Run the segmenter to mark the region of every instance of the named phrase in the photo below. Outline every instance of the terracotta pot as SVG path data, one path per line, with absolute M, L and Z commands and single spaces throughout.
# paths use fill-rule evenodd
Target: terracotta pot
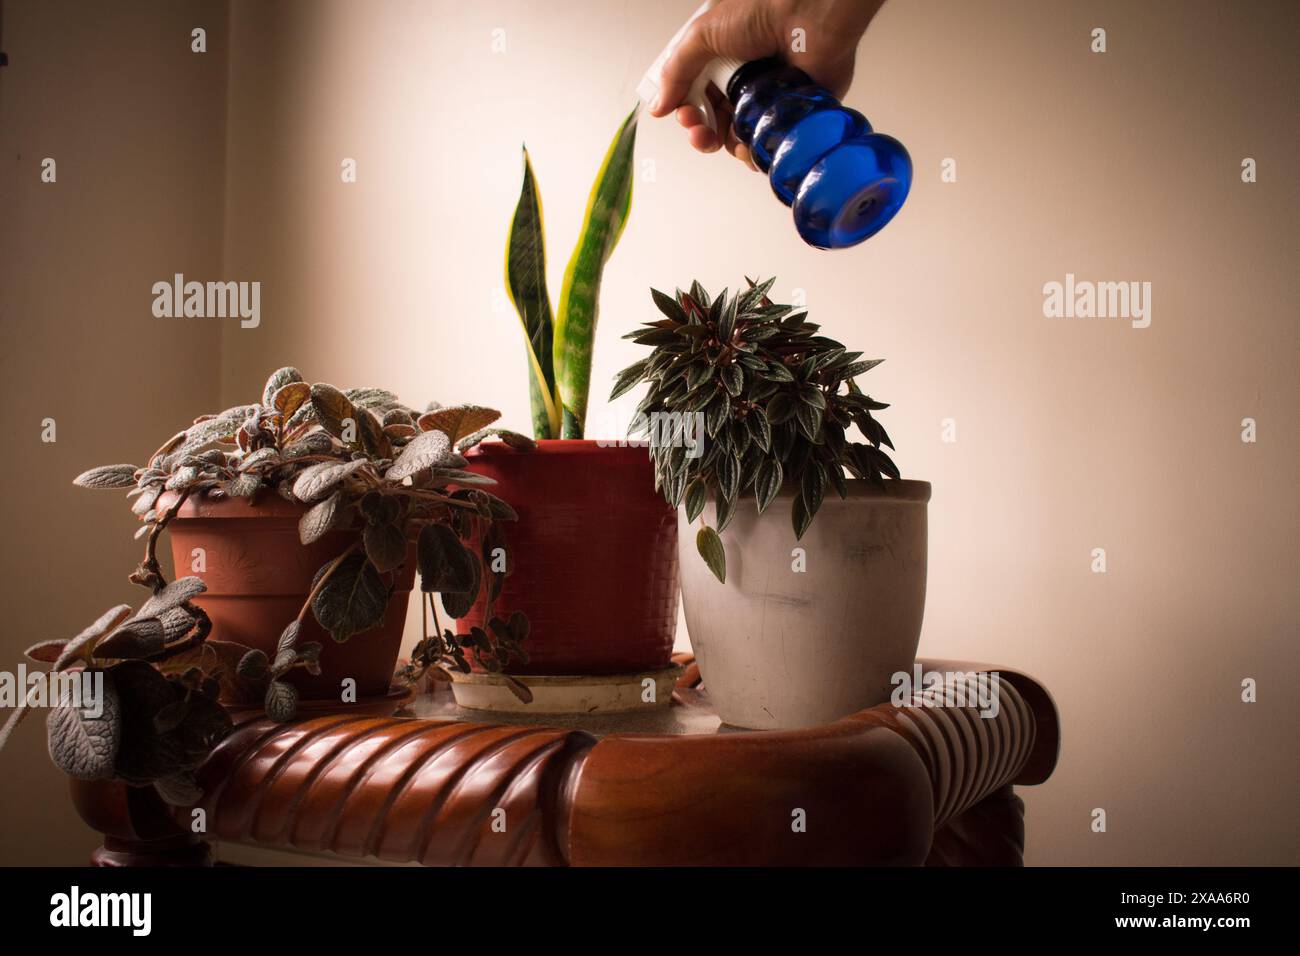
M 684 609 L 690 637 L 707 694 L 725 724 L 756 729 L 796 728 L 826 723 L 890 699 L 892 674 L 911 670 L 920 635 L 926 590 L 928 482 L 887 480 L 884 490 L 867 481 L 850 480 L 847 500 L 830 491 L 802 540 L 796 540 L 790 521 L 794 490 L 785 488 L 762 515 L 747 500 L 722 535 L 727 560 L 727 582 L 719 583 L 696 551 L 696 527 L 687 525 L 684 509 L 678 516 Z M 796 571 L 797 548 L 803 548 L 805 571 Z M 711 503 L 703 515 L 712 526 L 715 516 Z
M 530 656 L 529 665 L 511 664 L 513 673 L 543 675 L 626 674 L 668 667 L 675 633 L 678 590 L 675 512 L 654 489 L 654 474 L 645 446 L 601 447 L 592 440 L 542 440 L 534 451 L 516 451 L 499 442 L 484 443 L 468 453 L 470 468 L 499 482 L 492 490 L 518 510 L 519 521 L 505 523 L 509 573 L 496 606 L 497 613 L 520 610 L 529 617 L 531 628 L 524 646 Z M 463 623 L 482 626 L 484 603 L 481 598 Z
M 353 544 L 355 533 L 335 531 L 306 547 L 299 542 L 298 521 L 305 508 L 272 495 L 262 495 L 254 505 L 241 498 L 188 499 L 168 526 L 176 576 L 198 575 L 208 590 L 194 601 L 213 619 L 212 639 L 230 641 L 261 649 L 274 658 L 277 641 L 285 626 L 296 617 L 310 591 L 317 571 Z M 388 692 L 400 647 L 416 565 L 413 552 L 401 569 L 386 577 L 395 588 L 381 626 L 339 644 L 307 613 L 299 642 L 322 642 L 321 674 L 315 677 L 296 667 L 286 677 L 306 699 L 339 699 L 343 678 L 354 678 L 359 699 Z M 194 549 L 203 548 L 203 570 L 195 570 Z

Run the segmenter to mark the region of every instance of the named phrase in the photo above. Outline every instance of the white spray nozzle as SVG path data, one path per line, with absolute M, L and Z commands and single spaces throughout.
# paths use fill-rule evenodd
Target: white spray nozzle
M 725 95 L 726 88 L 732 76 L 744 63 L 732 58 L 714 58 L 701 72 L 682 101 L 700 109 L 709 127 L 717 131 L 717 122 L 714 107 L 707 90 L 710 83 L 715 86 Z M 637 96 L 648 105 L 653 105 L 661 90 L 662 82 L 662 70 L 694 21 L 714 6 L 717 0 L 705 0 L 667 44 L 638 84 Z

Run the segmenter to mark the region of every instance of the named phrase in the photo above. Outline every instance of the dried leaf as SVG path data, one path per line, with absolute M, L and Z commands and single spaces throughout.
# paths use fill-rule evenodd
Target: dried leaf
M 459 405 L 439 409 L 422 415 L 418 421 L 419 428 L 423 431 L 435 430 L 444 433 L 453 445 L 461 439 L 489 426 L 500 417 L 500 412 L 493 409 L 470 405 Z
M 237 476 L 228 483 L 227 488 L 228 492 L 231 496 L 252 499 L 263 486 L 263 480 L 257 474 L 244 473 Z
M 73 481 L 74 485 L 85 488 L 101 489 L 116 488 L 129 488 L 136 485 L 135 473 L 138 467 L 128 464 L 119 464 L 93 468 L 77 476 Z
M 262 405 L 272 406 L 277 393 L 286 386 L 292 383 L 302 383 L 303 379 L 299 371 L 292 367 L 283 367 L 272 373 L 266 381 L 262 394 Z
M 325 430 L 342 440 L 347 423 L 352 422 L 354 432 L 358 429 L 356 408 L 346 395 L 331 385 L 324 383 L 317 383 L 311 387 L 311 404 L 317 419 Z M 359 434 L 354 434 L 352 445 L 359 442 Z
M 329 494 L 332 489 L 351 475 L 371 463 L 363 458 L 345 462 L 323 462 L 305 468 L 296 479 L 292 489 L 295 497 L 305 503 L 316 501 Z
M 330 531 L 340 516 L 340 505 L 342 501 L 342 491 L 335 491 L 332 495 L 316 504 L 305 512 L 299 520 L 299 532 L 300 542 L 304 545 L 312 544 Z
M 286 626 L 277 642 L 277 653 L 294 649 L 301 631 L 301 620 L 295 619 Z
M 162 651 L 165 645 L 164 627 L 158 618 L 137 618 L 126 622 L 97 644 L 94 649 L 94 656 L 103 659 L 138 659 L 150 657 Z
M 457 451 L 462 453 L 475 446 L 490 437 L 497 437 L 506 445 L 516 450 L 525 451 L 535 450 L 537 446 L 536 441 L 526 435 L 505 429 L 495 428 L 485 428 L 477 431 L 472 434 L 457 441 L 456 445 Z
M 388 591 L 374 566 L 364 555 L 353 553 L 344 558 L 321 588 L 312 603 L 312 609 L 318 621 L 337 643 L 345 641 L 352 635 L 366 631 L 378 625 L 384 617 L 389 597 Z
M 206 586 L 202 580 L 196 576 L 186 576 L 173 581 L 146 601 L 135 617 L 139 619 L 159 616 L 164 612 L 179 606 L 206 591 Z
M 268 686 L 264 702 L 264 708 L 267 716 L 273 721 L 284 722 L 292 720 L 296 715 L 298 699 L 298 691 L 293 685 L 282 681 L 272 681 Z
M 409 477 L 427 468 L 455 466 L 454 463 L 464 461 L 451 450 L 451 442 L 447 435 L 439 430 L 424 432 L 409 442 L 385 474 L 386 480 L 397 481 Z
M 283 450 L 282 455 L 285 460 L 317 455 L 330 454 L 335 448 L 333 437 L 323 430 L 314 430 L 307 433 L 301 438 L 286 445 Z
M 268 675 L 270 668 L 270 662 L 266 653 L 259 649 L 251 649 L 240 658 L 236 670 L 238 676 L 250 681 L 261 681 Z
M 164 802 L 172 806 L 189 807 L 197 803 L 202 799 L 203 792 L 192 773 L 188 772 L 181 772 L 155 780 L 153 785 Z
M 457 535 L 448 526 L 441 524 L 429 524 L 422 529 L 417 544 L 417 559 L 421 582 L 421 590 L 425 592 L 464 593 L 477 589 L 478 579 L 476 572 L 478 562 L 474 555 L 462 543 Z
M 402 565 L 406 558 L 407 542 L 401 528 L 394 524 L 367 525 L 363 534 L 363 541 L 366 555 L 380 573 L 394 570 Z
M 286 384 L 277 390 L 268 404 L 280 411 L 282 421 L 287 422 L 301 406 L 312 399 L 312 387 L 301 381 L 295 381 Z
M 66 690 L 47 718 L 47 735 L 49 755 L 57 767 L 76 780 L 101 780 L 113 777 L 121 739 L 121 706 L 111 671 L 94 672 L 102 677 L 102 695 L 94 703 L 95 717 L 85 707 L 93 702 L 83 699 L 79 701 L 84 707 L 75 707 L 71 687 Z M 88 676 L 93 672 L 82 673 Z
M 60 671 L 77 659 L 88 658 L 95 642 L 115 628 L 131 614 L 131 608 L 127 605 L 119 605 L 106 612 L 90 626 L 68 641 L 54 664 L 53 671 Z
M 156 662 L 154 666 L 165 675 L 178 675 L 197 667 L 205 673 L 219 678 L 221 696 L 223 700 L 246 704 L 254 704 L 260 702 L 263 692 L 262 681 L 252 681 L 239 675 L 238 664 L 250 649 L 238 643 L 209 638 L 201 644 Z
M 24 653 L 30 660 L 40 663 L 54 663 L 58 658 L 63 648 L 67 645 L 68 641 L 55 639 L 39 642 L 27 648 Z

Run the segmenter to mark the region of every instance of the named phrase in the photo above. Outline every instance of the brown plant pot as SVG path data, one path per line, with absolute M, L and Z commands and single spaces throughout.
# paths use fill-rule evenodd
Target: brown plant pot
M 530 633 L 523 646 L 531 658 L 528 664 L 512 663 L 509 672 L 530 675 L 630 674 L 669 666 L 677 619 L 678 586 L 675 512 L 654 489 L 654 473 L 645 446 L 603 447 L 593 440 L 542 440 L 533 451 L 517 451 L 499 442 L 487 442 L 468 452 L 469 468 L 498 481 L 492 491 L 515 507 L 520 520 L 505 524 L 509 573 L 494 609 L 499 615 L 521 610 L 530 620 Z M 480 598 L 462 624 L 483 626 L 484 600 Z
M 208 589 L 194 601 L 211 617 L 213 628 L 209 639 L 228 641 L 263 650 L 273 659 L 281 631 L 296 617 L 310 593 L 316 572 L 355 542 L 356 532 L 336 531 L 305 547 L 298 538 L 298 521 L 306 508 L 265 493 L 253 505 L 243 498 L 189 498 L 168 526 L 176 576 L 197 575 Z M 384 576 L 393 591 L 384 619 L 378 627 L 337 644 L 308 611 L 298 642 L 321 642 L 321 673 L 316 676 L 294 667 L 284 678 L 296 686 L 304 699 L 339 700 L 344 678 L 355 679 L 358 698 L 386 694 L 390 688 L 402 637 L 416 566 L 413 549 L 401 569 Z M 160 512 L 176 500 L 170 493 L 158 502 Z M 196 549 L 202 549 L 202 564 L 198 566 Z

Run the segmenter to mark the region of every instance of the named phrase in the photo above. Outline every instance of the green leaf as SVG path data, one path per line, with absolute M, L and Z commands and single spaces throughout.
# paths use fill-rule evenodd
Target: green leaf
M 716 438 L 720 429 L 730 416 L 731 410 L 730 401 L 725 391 L 718 391 L 705 410 L 705 428 L 709 437 Z
M 329 632 L 334 640 L 341 643 L 353 635 L 369 630 L 382 622 L 387 606 L 389 593 L 375 567 L 364 555 L 355 553 L 345 557 L 319 591 L 312 603 L 312 609 L 320 625 Z M 317 581 L 325 569 L 317 574 Z
M 806 384 L 800 388 L 798 395 L 800 401 L 813 407 L 824 410 L 827 404 L 825 396 L 821 389 L 813 385 Z
M 796 539 L 800 539 L 811 522 L 812 516 L 808 511 L 802 495 L 795 495 L 792 510 L 792 524 L 796 535 Z
M 609 397 L 610 402 L 629 391 L 643 380 L 644 375 L 649 359 L 638 362 L 620 372 L 616 379 L 615 385 Z
M 821 425 L 822 409 L 802 401 L 794 402 L 795 408 L 795 417 L 800 431 L 810 441 L 815 441 Z
M 801 493 L 810 521 L 822 504 L 827 477 L 822 464 L 815 460 L 808 464 L 801 477 Z
M 706 525 L 698 531 L 696 541 L 697 549 L 711 571 L 719 581 L 725 583 L 726 575 L 726 561 L 725 552 L 718 532 Z
M 883 359 L 877 359 L 875 360 L 867 360 L 853 363 L 841 369 L 837 369 L 837 373 L 841 379 L 851 379 L 870 370 L 883 361 Z
M 560 419 L 553 363 L 553 319 L 546 279 L 546 261 L 542 204 L 526 146 L 523 150 L 524 166 L 523 182 L 507 239 L 505 270 L 506 291 L 520 318 L 525 337 L 530 369 L 529 388 L 534 434 L 539 439 L 560 437 Z
M 685 507 L 688 521 L 694 521 L 703 510 L 707 503 L 709 490 L 707 484 L 702 478 L 696 477 L 687 486 L 685 494 Z
M 554 330 L 554 358 L 555 374 L 564 415 L 563 434 L 565 438 L 582 438 L 588 401 L 593 346 L 597 324 L 600 287 L 604 267 L 621 235 L 629 215 L 634 171 L 633 163 L 638 107 L 629 113 L 610 144 L 592 188 L 577 244 L 565 272 Z
M 663 314 L 675 322 L 685 324 L 689 321 L 685 311 L 677 300 L 656 289 L 651 289 L 653 301 Z
M 764 511 L 780 491 L 783 478 L 783 470 L 781 464 L 778 460 L 769 458 L 764 460 L 759 469 L 755 482 L 755 494 L 759 512 Z
M 719 532 L 724 531 L 734 517 L 736 509 L 736 499 L 727 496 L 719 489 L 715 496 L 715 521 Z
M 779 425 L 789 420 L 795 415 L 797 406 L 802 406 L 802 403 L 797 402 L 785 392 L 779 392 L 770 399 L 766 408 L 766 415 L 771 425 Z
M 771 451 L 772 431 L 765 412 L 759 408 L 753 408 L 745 418 L 746 426 L 749 430 L 752 439 L 762 451 L 767 452 Z
M 729 499 L 734 498 L 738 490 L 740 477 L 740 468 L 738 460 L 733 453 L 729 453 L 724 457 L 719 459 L 716 470 L 716 474 L 720 493 Z

